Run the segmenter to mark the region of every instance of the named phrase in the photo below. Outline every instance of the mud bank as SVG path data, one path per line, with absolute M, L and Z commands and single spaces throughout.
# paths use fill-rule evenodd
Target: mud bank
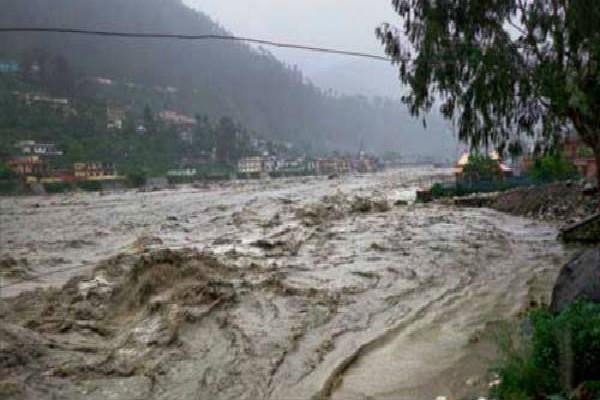
M 516 189 L 498 194 L 490 204 L 492 208 L 500 211 L 551 222 L 568 223 L 579 221 L 599 211 L 600 200 L 597 191 L 592 189 L 586 191 L 586 186 L 582 184 L 568 182 L 570 183 L 554 183 L 542 186 Z
M 61 199 L 75 204 L 42 204 L 27 216 L 28 202 L 12 203 L 2 223 L 16 233 L 18 224 L 34 221 L 47 228 L 57 215 L 40 211 L 47 207 L 75 216 L 60 226 L 52 239 L 35 233 L 17 233 L 3 250 L 13 260 L 27 259 L 27 268 L 34 276 L 10 280 L 10 297 L 0 302 L 0 392 L 10 398 L 215 399 L 430 399 L 442 395 L 484 394 L 489 351 L 480 337 L 494 321 L 513 317 L 533 302 L 548 301 L 553 281 L 571 253 L 557 242 L 554 227 L 484 209 L 461 209 L 439 205 L 404 205 L 410 191 L 432 175 L 430 171 L 401 171 L 369 177 L 350 177 L 333 182 L 324 180 L 271 182 L 263 186 L 242 186 L 214 192 L 190 191 L 104 197 L 95 203 L 93 197 Z M 49 242 L 61 243 L 65 268 L 45 264 L 57 251 Z M 27 290 L 33 287 L 61 286 L 69 278 L 63 289 Z M 74 248 L 71 230 L 80 236 Z

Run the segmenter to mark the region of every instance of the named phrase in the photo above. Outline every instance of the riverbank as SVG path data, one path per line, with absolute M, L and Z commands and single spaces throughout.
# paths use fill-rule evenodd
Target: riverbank
M 582 183 L 564 182 L 559 182 L 540 186 L 520 188 L 497 194 L 494 200 L 490 203 L 490 207 L 499 211 L 535 219 L 569 224 L 582 220 L 599 211 L 600 197 L 597 192 L 588 185 Z
M 3 387 L 14 391 L 13 398 L 43 398 L 187 399 L 203 393 L 210 399 L 366 399 L 430 399 L 438 397 L 486 394 L 488 361 L 474 354 L 488 354 L 481 335 L 496 321 L 515 317 L 533 302 L 548 301 L 555 277 L 573 253 L 555 240 L 557 230 L 551 225 L 484 209 L 463 209 L 437 204 L 404 205 L 416 188 L 431 180 L 436 171 L 411 170 L 333 180 L 280 181 L 207 190 L 192 189 L 171 191 L 2 200 L 1 227 L 11 235 L 1 237 L 3 252 L 28 270 L 29 277 L 5 278 L 0 307 L 5 324 L 0 339 L 7 359 L 15 361 L 2 365 Z M 22 226 L 37 226 L 36 231 L 23 231 Z M 30 290 L 53 286 L 63 289 Z

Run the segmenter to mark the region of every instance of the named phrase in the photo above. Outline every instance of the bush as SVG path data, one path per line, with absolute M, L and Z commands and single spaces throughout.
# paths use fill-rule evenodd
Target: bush
M 4 194 L 5 195 L 10 194 L 14 194 L 18 193 L 19 189 L 19 184 L 17 181 L 11 180 L 0 180 L 0 194 Z
M 464 179 L 470 181 L 492 181 L 501 180 L 503 177 L 502 171 L 497 161 L 488 156 L 473 154 L 470 155 L 468 164 L 464 166 L 463 173 Z
M 449 196 L 448 190 L 441 184 L 440 183 L 436 183 L 430 188 L 431 193 L 434 198 L 439 198 Z
M 195 182 L 196 178 L 195 176 L 168 176 L 167 179 L 168 183 L 172 185 L 187 184 L 191 184 Z
M 572 392 L 583 384 L 588 391 L 597 391 L 591 396 L 600 396 L 600 305 L 580 302 L 571 306 L 559 315 L 555 315 L 545 310 L 536 310 L 529 315 L 533 330 L 531 337 L 523 338 L 519 344 L 506 335 L 500 346 L 504 354 L 501 367 L 495 369 L 501 380 L 500 385 L 493 389 L 492 396 L 499 400 L 532 400 L 552 398 L 569 398 Z
M 136 169 L 130 171 L 126 173 L 127 182 L 129 186 L 136 188 L 144 186 L 146 184 L 148 177 L 148 172 L 142 169 Z
M 59 193 L 64 193 L 69 191 L 73 189 L 72 185 L 69 183 L 59 182 L 55 182 L 57 183 L 50 183 L 44 184 L 45 191 L 50 194 Z
M 10 168 L 4 163 L 0 161 L 0 180 L 11 180 L 15 178 L 16 178 L 16 176 Z
M 92 192 L 96 191 L 100 191 L 102 190 L 102 186 L 100 182 L 96 181 L 82 181 L 77 183 L 77 187 L 85 191 L 88 191 Z
M 532 167 L 526 173 L 533 179 L 538 181 L 547 182 L 566 180 L 577 177 L 577 170 L 571 161 L 567 160 L 563 155 L 558 153 L 556 154 L 548 154 L 541 158 L 537 159 Z

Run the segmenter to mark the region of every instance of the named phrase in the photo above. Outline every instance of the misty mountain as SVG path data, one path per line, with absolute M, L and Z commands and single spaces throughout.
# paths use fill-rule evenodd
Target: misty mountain
M 447 132 L 447 125 L 437 117 L 430 117 L 428 131 L 421 126 L 421 122 L 410 117 L 405 107 L 396 101 L 352 95 L 336 95 L 323 90 L 308 81 L 297 68 L 284 65 L 266 50 L 239 43 L 216 41 L 190 41 L 159 39 L 132 39 L 82 36 L 50 33 L 22 33 L 18 34 L 2 34 L 0 49 L 1 56 L 22 59 L 37 49 L 64 59 L 78 77 L 99 76 L 149 86 L 177 87 L 177 96 L 172 96 L 164 106 L 191 114 L 199 114 L 217 118 L 227 115 L 265 137 L 286 140 L 318 149 L 357 151 L 362 140 L 368 150 L 379 152 L 394 150 L 407 154 L 446 155 L 453 152 L 454 140 Z M 227 30 L 217 25 L 205 14 L 192 10 L 178 0 L 34 0 L 21 1 L 0 0 L 0 26 L 68 27 L 111 31 L 176 33 L 187 34 L 228 34 Z M 346 77 L 343 64 L 336 73 L 342 78 Z M 398 81 L 391 81 L 389 85 L 398 85 Z M 362 76 L 367 83 L 369 76 Z M 141 109 L 145 104 L 136 104 Z
M 371 97 L 383 96 L 395 99 L 399 99 L 403 94 L 403 87 L 398 79 L 398 71 L 396 67 L 384 62 L 370 60 L 352 59 L 348 58 L 342 62 L 312 67 L 304 72 L 310 74 L 312 82 L 319 87 L 326 90 L 331 89 L 336 93 L 348 95 L 363 95 Z

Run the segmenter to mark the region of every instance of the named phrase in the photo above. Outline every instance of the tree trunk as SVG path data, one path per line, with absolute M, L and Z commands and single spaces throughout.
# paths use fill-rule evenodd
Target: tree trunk
M 598 190 L 600 191 L 600 143 L 598 143 L 593 149 L 594 151 L 596 167 L 596 182 Z

